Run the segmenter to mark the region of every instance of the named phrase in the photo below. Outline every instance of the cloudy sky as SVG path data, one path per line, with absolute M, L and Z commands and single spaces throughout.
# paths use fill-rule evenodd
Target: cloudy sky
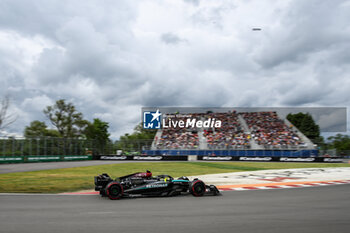
M 6 131 L 10 133 L 22 134 L 24 127 L 34 120 L 46 120 L 42 112 L 45 107 L 62 98 L 72 102 L 88 121 L 97 117 L 109 122 L 112 138 L 116 139 L 122 134 L 130 132 L 139 121 L 141 106 L 169 106 L 222 107 L 239 106 L 243 107 L 284 106 L 350 106 L 350 1 L 340 0 L 223 0 L 219 1 L 205 0 L 94 0 L 75 1 L 55 0 L 1 0 L 0 8 L 0 96 L 11 95 L 12 110 L 18 117 L 17 121 Z M 257 26 L 262 31 L 253 31 Z

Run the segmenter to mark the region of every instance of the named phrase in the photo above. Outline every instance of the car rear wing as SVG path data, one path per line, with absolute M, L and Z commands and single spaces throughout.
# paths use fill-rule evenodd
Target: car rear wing
M 113 181 L 113 179 L 107 174 L 105 173 L 94 177 L 95 189 L 95 191 L 100 191 L 106 187 L 109 182 Z

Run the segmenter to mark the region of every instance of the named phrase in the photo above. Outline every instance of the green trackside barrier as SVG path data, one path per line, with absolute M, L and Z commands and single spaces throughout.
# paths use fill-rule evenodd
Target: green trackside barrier
M 91 160 L 92 158 L 92 156 L 90 155 L 74 155 L 72 156 L 63 156 L 63 160 L 67 161 L 76 160 Z
M 32 155 L 26 156 L 0 156 L 0 164 L 3 163 L 22 163 L 41 162 L 65 161 L 84 160 L 91 160 L 93 156 L 89 155 L 67 155 L 61 156 L 63 155 L 49 156 L 30 156 Z
M 0 163 L 23 163 L 24 161 L 24 156 L 0 156 Z
M 55 161 L 59 161 L 61 160 L 60 156 L 24 156 L 25 158 L 25 162 L 46 162 Z

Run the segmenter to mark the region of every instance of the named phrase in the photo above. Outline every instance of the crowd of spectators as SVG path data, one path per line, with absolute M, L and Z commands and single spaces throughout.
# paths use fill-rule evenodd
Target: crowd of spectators
M 205 115 L 206 118 L 211 117 L 209 118 L 214 118 L 217 120 L 221 120 L 222 123 L 221 128 L 212 128 L 204 129 L 203 135 L 206 137 L 208 149 L 250 149 L 250 135 L 245 133 L 244 132 L 241 125 L 240 125 L 236 111 L 232 112 L 224 113 L 209 113 Z
M 263 146 L 266 149 L 284 149 L 293 148 L 304 144 L 297 134 L 293 129 L 292 126 L 287 126 L 283 120 L 279 118 L 276 112 L 243 112 L 240 113 L 246 122 L 251 131 L 251 136 L 258 144 Z
M 178 127 L 163 128 L 161 137 L 158 139 L 157 137 L 156 145 L 157 149 L 198 149 L 199 145 L 198 133 L 197 129 L 189 128 L 190 129 L 185 128 L 181 128 L 177 126 Z M 172 117 L 174 118 L 170 118 L 174 121 L 179 121 L 181 120 L 186 121 L 187 118 L 183 117 Z M 192 116 L 196 118 L 198 116 Z
M 156 145 L 157 149 L 199 149 L 199 133 L 203 133 L 208 149 L 251 149 L 250 141 L 254 140 L 258 145 L 262 146 L 266 149 L 294 149 L 305 145 L 292 126 L 286 125 L 284 121 L 278 117 L 277 112 L 239 112 L 233 111 L 222 113 L 201 113 L 191 114 L 192 118 L 204 120 L 214 118 L 222 122 L 220 128 L 210 127 L 202 130 L 195 128 L 183 128 L 177 127 L 163 128 L 160 138 L 156 138 Z M 250 133 L 245 132 L 238 118 L 240 114 L 249 126 Z M 175 121 L 181 120 L 186 121 L 187 117 L 177 117 L 171 119 Z

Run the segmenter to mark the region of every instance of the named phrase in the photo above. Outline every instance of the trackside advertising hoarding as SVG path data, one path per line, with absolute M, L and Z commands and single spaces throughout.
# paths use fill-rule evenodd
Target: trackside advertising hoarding
M 101 160 L 124 160 L 143 161 L 160 161 L 164 160 L 169 161 L 186 161 L 188 160 L 187 156 L 170 156 L 162 155 L 152 156 L 144 155 L 140 156 L 122 155 L 102 155 L 98 158 Z
M 34 156 L 27 155 L 29 156 L 23 155 L 25 156 L 0 156 L 0 163 L 17 163 L 36 162 L 50 162 L 65 161 L 84 160 L 91 160 L 93 156 L 89 155 L 66 155 L 62 156 L 58 155 L 52 156 Z
M 243 161 L 266 162 L 320 162 L 335 163 L 339 163 L 343 162 L 342 158 L 332 157 L 333 158 L 315 157 L 271 157 L 267 156 L 263 157 L 258 156 L 258 157 L 234 156 L 196 156 L 197 160 L 206 161 Z M 159 155 L 155 156 L 147 155 L 138 156 L 122 155 L 102 155 L 98 158 L 101 160 L 116 160 L 143 161 L 141 160 L 148 161 L 185 161 L 189 160 L 189 156 L 175 156 Z
M 270 156 L 262 157 L 255 157 L 235 156 L 198 156 L 198 160 L 211 161 L 244 161 L 265 162 L 317 162 L 338 163 L 342 163 L 343 159 L 342 158 L 334 157 L 330 158 L 324 157 L 268 157 Z

